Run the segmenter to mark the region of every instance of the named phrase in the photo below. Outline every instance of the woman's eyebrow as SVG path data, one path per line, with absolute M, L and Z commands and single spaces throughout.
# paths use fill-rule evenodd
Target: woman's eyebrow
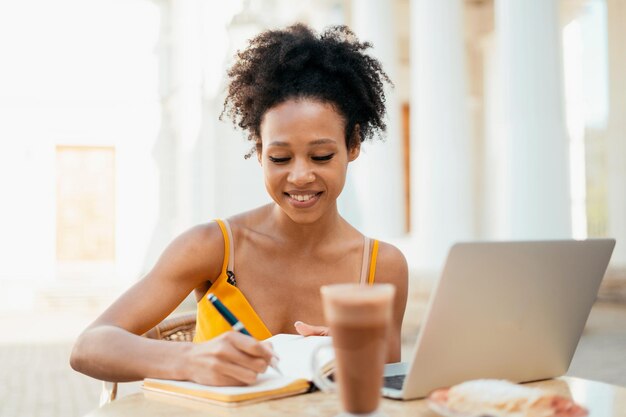
M 309 145 L 315 145 L 332 144 L 336 144 L 336 141 L 331 139 L 325 138 L 320 138 L 322 139 L 317 139 L 310 142 L 309 141 Z
M 289 144 L 287 142 L 275 141 L 268 144 L 268 147 L 271 146 L 285 147 L 289 147 Z
M 308 143 L 309 147 L 310 146 L 329 144 L 336 144 L 336 141 L 332 139 L 326 138 L 322 138 L 320 139 L 316 139 Z M 270 143 L 267 146 L 288 147 L 291 145 L 287 142 L 279 141 L 274 141 Z

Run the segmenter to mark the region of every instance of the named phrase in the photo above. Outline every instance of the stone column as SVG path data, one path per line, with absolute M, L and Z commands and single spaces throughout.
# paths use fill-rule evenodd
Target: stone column
M 170 116 L 174 145 L 173 165 L 174 187 L 173 193 L 175 208 L 175 215 L 173 221 L 174 234 L 178 234 L 194 223 L 193 213 L 196 195 L 194 188 L 194 152 L 199 137 L 202 118 L 202 70 L 201 63 L 202 57 L 208 52 L 201 49 L 202 30 L 201 21 L 198 17 L 200 10 L 198 0 L 182 0 L 171 3 L 172 46 L 172 55 L 170 63 L 171 72 L 169 90 L 170 94 L 166 106 Z
M 607 144 L 608 184 L 608 235 L 617 239 L 611 263 L 615 266 L 626 270 L 626 116 L 626 55 L 624 51 L 624 41 L 626 37 L 626 31 L 623 27 L 626 23 L 626 3 L 621 0 L 607 0 L 608 32 L 609 96 L 609 107 Z
M 483 75 L 485 116 L 485 127 L 483 165 L 483 208 L 481 215 L 483 228 L 482 235 L 488 240 L 503 240 L 509 238 L 509 232 L 507 211 L 508 205 L 507 193 L 508 188 L 507 179 L 503 174 L 506 170 L 507 162 L 504 156 L 506 152 L 506 144 L 503 138 L 501 91 L 499 64 L 495 34 L 491 34 L 482 41 L 483 55 L 483 63 L 484 71 Z
M 404 234 L 405 204 L 403 192 L 404 188 L 402 152 L 401 121 L 400 105 L 397 92 L 387 86 L 385 90 L 387 110 L 387 131 L 382 142 L 376 139 L 363 145 L 360 156 L 350 167 L 350 179 L 346 188 L 354 187 L 355 191 L 348 189 L 340 207 L 348 219 L 357 222 L 363 232 L 371 236 L 384 237 L 396 237 Z M 367 52 L 380 61 L 384 70 L 393 82 L 396 78 L 398 62 L 397 45 L 397 34 L 394 27 L 394 7 L 393 2 L 374 0 L 354 0 L 352 6 L 351 26 L 360 40 L 371 42 L 374 47 Z M 358 217 L 350 213 L 350 211 L 359 211 Z
M 462 0 L 411 0 L 411 7 L 411 162 L 412 234 L 416 239 L 415 252 L 407 255 L 422 268 L 434 270 L 440 268 L 451 245 L 457 241 L 471 239 L 474 234 L 473 216 L 471 141 L 468 119 L 465 54 L 463 36 Z
M 495 5 L 495 19 L 501 87 L 502 120 L 500 133 L 506 153 L 507 169 L 500 173 L 506 180 L 508 194 L 506 211 L 509 239 L 567 238 L 572 235 L 568 159 L 568 141 L 565 129 L 560 38 L 557 4 L 555 0 L 496 0 Z

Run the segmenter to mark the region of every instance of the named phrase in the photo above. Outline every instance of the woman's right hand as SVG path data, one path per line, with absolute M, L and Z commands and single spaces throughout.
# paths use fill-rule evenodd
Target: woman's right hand
M 206 385 L 221 386 L 234 386 L 249 385 L 256 382 L 258 374 L 265 372 L 274 354 L 269 344 L 262 343 L 251 337 L 235 331 L 229 331 L 215 338 L 203 343 L 193 343 L 185 355 L 184 362 L 186 377 L 185 379 Z

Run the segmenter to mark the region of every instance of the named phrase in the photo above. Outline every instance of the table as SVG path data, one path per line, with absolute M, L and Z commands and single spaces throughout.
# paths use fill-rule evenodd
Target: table
M 179 417 L 211 416 L 220 417 L 224 416 L 249 417 L 291 416 L 332 417 L 339 412 L 339 401 L 337 395 L 318 392 L 232 408 L 223 407 L 163 394 L 143 392 L 130 395 L 112 402 L 89 413 L 86 417 L 156 416 Z M 626 417 L 626 388 L 589 380 L 571 377 L 563 377 L 555 379 L 532 383 L 527 385 L 544 388 L 560 395 L 570 397 L 590 411 L 589 417 Z M 381 408 L 390 417 L 439 417 L 436 413 L 430 410 L 424 400 L 402 401 L 383 399 Z

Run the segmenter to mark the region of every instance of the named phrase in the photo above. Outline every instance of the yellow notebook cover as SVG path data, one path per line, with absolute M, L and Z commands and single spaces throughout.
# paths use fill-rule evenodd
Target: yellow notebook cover
M 248 386 L 208 386 L 186 381 L 169 380 L 146 378 L 143 383 L 143 389 L 163 393 L 229 406 L 240 405 L 304 393 L 310 391 L 313 374 L 311 367 L 311 359 L 314 349 L 321 345 L 330 344 L 330 337 L 314 336 L 305 337 L 297 335 L 279 334 L 268 339 L 272 344 L 273 348 L 280 360 L 278 366 L 283 374 L 282 376 L 271 368 L 259 376 L 255 384 Z M 332 362 L 332 349 L 322 349 L 319 355 L 320 363 L 326 364 L 322 369 L 327 370 Z

